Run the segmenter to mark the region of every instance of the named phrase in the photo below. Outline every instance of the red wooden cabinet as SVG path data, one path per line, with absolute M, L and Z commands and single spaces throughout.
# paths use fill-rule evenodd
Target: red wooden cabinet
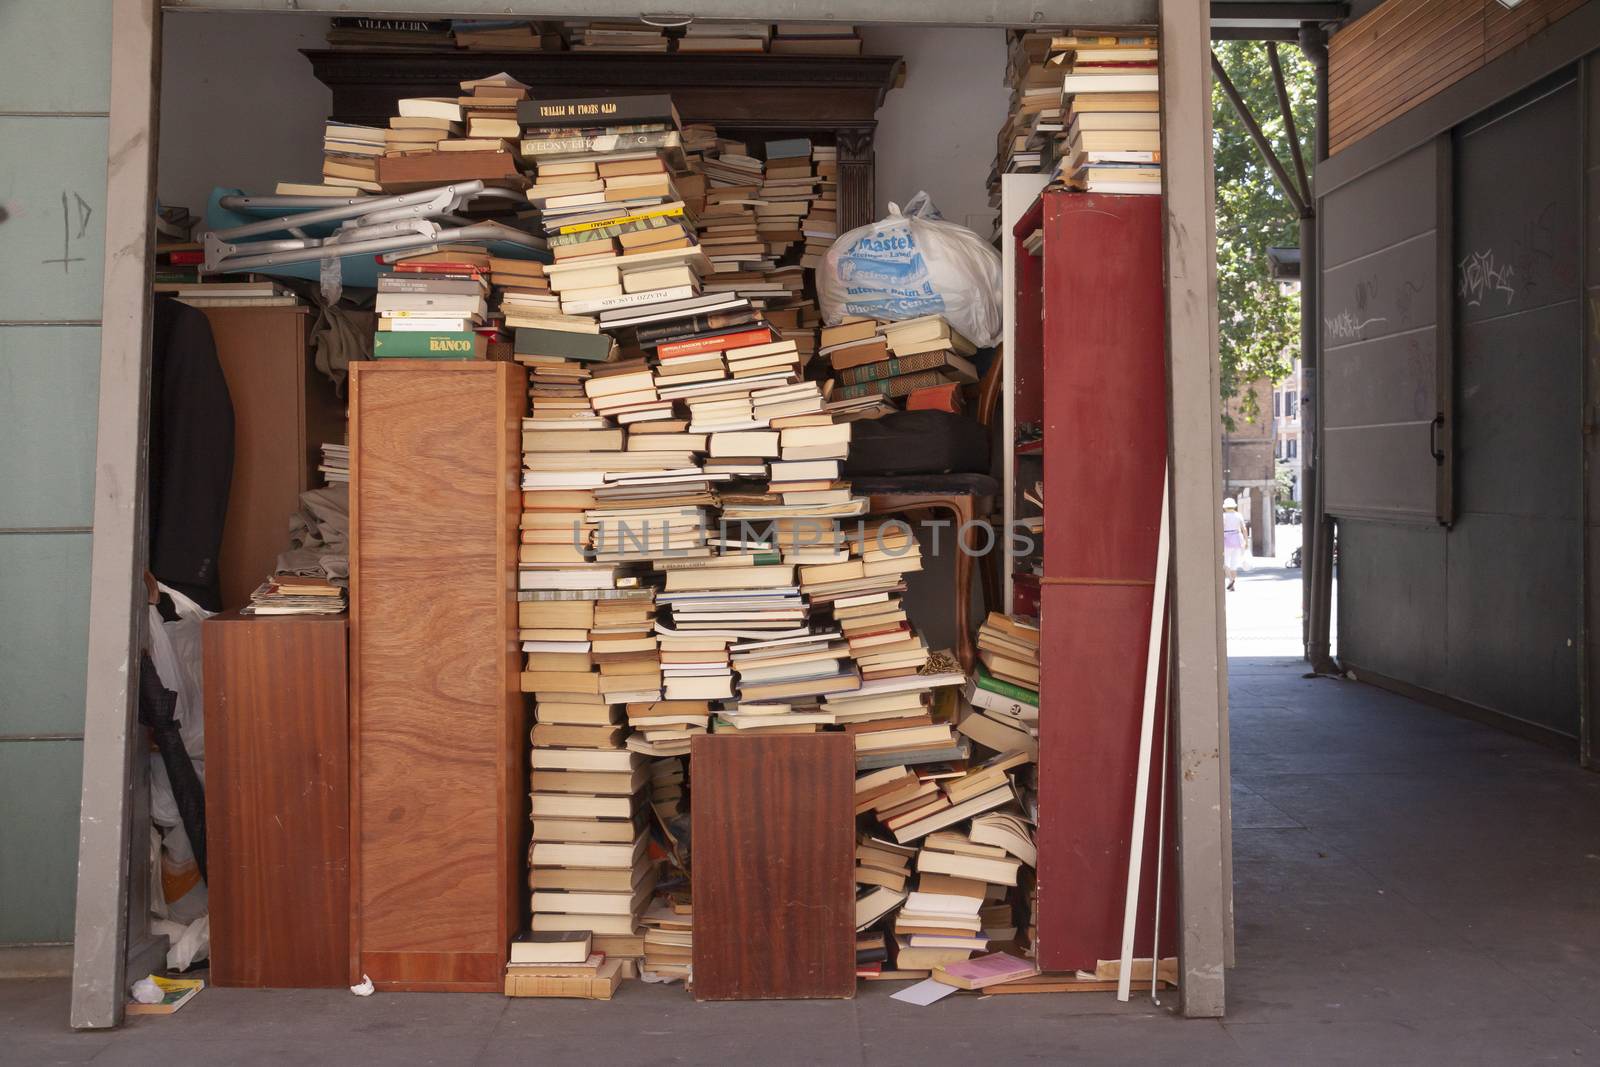
M 1018 223 L 1016 421 L 1042 423 L 1041 471 L 1018 468 L 1018 484 L 1043 480 L 1046 521 L 1041 575 L 1018 585 L 1019 600 L 1038 590 L 1042 653 L 1039 778 L 1038 953 L 1045 970 L 1093 969 L 1098 960 L 1119 957 L 1130 845 L 1147 645 L 1167 445 L 1167 404 L 1161 198 L 1046 191 Z M 1151 955 L 1155 914 L 1156 826 L 1161 775 L 1153 773 L 1135 956 Z M 1160 952 L 1175 950 L 1174 865 L 1166 864 Z M 1042 229 L 1042 249 L 1035 257 L 1020 244 Z

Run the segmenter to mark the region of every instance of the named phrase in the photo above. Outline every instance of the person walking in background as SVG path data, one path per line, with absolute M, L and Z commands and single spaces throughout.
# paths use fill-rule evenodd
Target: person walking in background
M 1227 583 L 1226 588 L 1230 591 L 1234 590 L 1237 572 L 1246 566 L 1249 531 L 1249 524 L 1239 512 L 1237 501 L 1230 497 L 1223 500 L 1222 520 L 1224 558 L 1223 562 Z

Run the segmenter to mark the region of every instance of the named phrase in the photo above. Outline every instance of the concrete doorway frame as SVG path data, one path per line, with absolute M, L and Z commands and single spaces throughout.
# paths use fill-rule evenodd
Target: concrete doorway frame
M 149 427 L 151 220 L 158 144 L 162 9 L 283 12 L 283 0 L 113 0 L 106 244 L 85 727 L 71 1026 L 82 1029 L 114 1027 L 123 1021 L 130 941 L 130 898 L 142 907 L 142 893 L 130 887 L 137 674 L 141 645 L 147 536 L 145 480 Z M 1170 461 L 1173 474 L 1173 693 L 1177 735 L 1171 758 L 1178 786 L 1181 1011 L 1191 1018 L 1223 1015 L 1225 966 L 1231 963 L 1233 932 L 1225 641 L 1218 513 L 1221 478 L 1211 123 L 1210 18 L 1206 4 L 1188 0 L 1063 0 L 1052 21 L 1160 25 L 1164 156 Z M 838 22 L 1001 27 L 1030 25 L 1040 18 L 1031 2 L 991 0 L 977 24 L 965 0 L 928 0 L 912 4 L 848 0 L 829 9 Z M 471 15 L 505 15 L 504 0 L 299 0 L 297 12 Z M 691 6 L 701 18 L 814 18 L 794 0 L 699 0 Z M 542 16 L 637 17 L 637 6 L 615 0 L 549 0 L 527 8 Z

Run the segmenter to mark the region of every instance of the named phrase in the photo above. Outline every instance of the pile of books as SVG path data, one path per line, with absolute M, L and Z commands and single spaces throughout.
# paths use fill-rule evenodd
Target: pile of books
M 1010 95 L 1007 117 L 996 136 L 996 152 L 988 180 L 990 207 L 1000 207 L 1000 176 L 1009 173 L 1035 173 L 1053 161 L 1055 135 L 1062 130 L 1060 103 L 1062 70 L 1051 62 L 1051 43 L 1064 31 L 1057 29 L 1009 30 L 1006 77 Z
M 487 185 L 519 190 L 528 184 L 521 171 L 515 144 L 520 132 L 516 108 L 527 99 L 528 87 L 506 73 L 460 82 L 461 96 L 402 98 L 385 134 L 385 145 L 376 165 L 376 180 L 385 193 L 402 193 L 458 181 L 481 180 Z
M 703 22 L 696 20 L 685 27 L 674 43 L 675 52 L 708 54 L 723 53 L 765 53 L 773 27 L 770 23 L 750 22 Z
M 490 287 L 487 275 L 488 254 L 477 248 L 449 248 L 396 259 L 390 270 L 379 274 L 375 307 L 378 317 L 373 346 L 374 359 L 409 358 L 460 360 L 487 358 L 489 345 L 502 337 L 489 318 L 488 299 Z
M 536 22 L 523 19 L 469 19 L 457 18 L 451 20 L 451 31 L 456 46 L 464 49 L 502 52 L 509 51 L 561 51 L 561 38 L 555 29 L 547 31 Z
M 350 451 L 348 443 L 337 443 L 323 442 L 320 447 L 321 451 L 321 461 L 318 469 L 323 475 L 325 485 L 348 484 L 350 477 Z
M 863 833 L 856 852 L 858 972 L 867 978 L 912 977 L 995 946 L 1014 943 L 1019 935 L 1013 889 L 1023 881 L 1023 868 L 1036 863 L 1031 822 L 1017 778 L 1029 776 L 1035 756 L 1020 750 L 997 753 L 983 762 L 910 762 L 860 773 L 856 786 L 857 811 L 876 820 L 882 831 Z
M 301 303 L 297 294 L 277 281 L 266 277 L 246 276 L 256 280 L 205 281 L 195 282 L 157 282 L 152 287 L 155 292 L 171 294 L 176 300 L 194 307 L 262 307 L 295 306 Z
M 894 322 L 881 322 L 871 319 L 852 319 L 821 329 L 819 354 L 828 360 L 835 378 L 829 396 L 835 404 L 917 397 L 916 405 L 953 409 L 952 387 L 978 381 L 978 372 L 971 360 L 976 347 L 937 314 Z M 922 403 L 918 393 L 937 392 L 944 397 L 937 403 Z
M 1063 70 L 1060 111 L 1065 129 L 1057 136 L 1060 145 L 1051 176 L 1072 188 L 1092 192 L 1157 195 L 1161 192 L 1158 52 L 1155 36 L 1073 36 L 1054 40 L 1052 61 Z
M 384 155 L 388 147 L 388 130 L 328 120 L 324 132 L 322 183 L 329 195 L 352 194 L 356 192 L 382 192 L 377 175 L 377 160 Z
M 862 54 L 863 43 L 855 26 L 824 22 L 777 22 L 768 49 L 774 54 L 807 55 L 829 55 L 852 56 Z
M 1038 29 L 1012 32 L 1008 48 L 1007 82 L 1012 92 L 1007 120 L 997 135 L 996 154 L 989 178 L 990 206 L 999 207 L 1001 174 L 1047 172 L 1051 180 L 1081 190 L 1112 193 L 1159 193 L 1159 87 L 1156 37 L 1141 33 L 1112 34 Z
M 634 931 L 651 891 L 656 867 L 647 853 L 643 790 L 648 777 L 643 758 L 624 746 L 620 705 L 633 697 L 647 697 L 650 679 L 615 671 L 619 664 L 631 670 L 637 658 L 600 649 L 629 641 L 653 610 L 649 591 L 620 584 L 586 565 L 542 564 L 539 559 L 564 555 L 570 546 L 529 542 L 551 528 L 524 525 L 519 626 L 527 659 L 521 687 L 535 696 L 531 762 L 532 845 L 529 853 L 533 932 L 586 932 L 608 957 L 637 957 L 642 947 Z M 534 493 L 533 517 L 554 517 L 570 493 Z M 592 589 L 570 589 L 575 570 Z
M 275 574 L 267 579 L 251 593 L 250 603 L 240 609 L 242 614 L 259 615 L 300 615 L 304 614 L 325 615 L 339 614 L 345 610 L 345 590 L 343 586 L 325 578 L 285 574 Z
M 959 726 L 961 733 L 996 751 L 1017 749 L 1036 753 L 1039 697 L 1039 633 L 1036 623 L 992 611 L 978 632 L 979 667 L 965 694 L 972 707 Z
M 561 997 L 609 1000 L 623 979 L 631 976 L 630 961 L 620 957 L 608 959 L 604 952 L 595 951 L 592 935 L 582 931 L 530 931 L 516 935 L 510 946 L 504 990 L 507 997 Z
M 670 43 L 663 29 L 640 21 L 628 20 L 568 20 L 563 24 L 573 52 L 653 52 L 664 53 L 669 50 Z

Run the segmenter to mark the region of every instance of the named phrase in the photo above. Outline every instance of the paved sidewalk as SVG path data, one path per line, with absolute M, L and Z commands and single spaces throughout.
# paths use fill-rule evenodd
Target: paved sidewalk
M 1238 965 L 1228 973 L 1228 1018 L 1188 1022 L 1138 996 L 1126 1007 L 1101 994 L 1024 997 L 956 996 L 923 1010 L 889 1000 L 890 987 L 867 985 L 854 1001 L 700 1005 L 677 988 L 627 984 L 614 1002 L 510 1001 L 493 995 L 381 994 L 363 1000 L 342 991 L 206 990 L 176 1017 L 136 1019 L 121 1033 L 74 1034 L 66 1028 L 68 986 L 64 980 L 0 983 L 0 1063 L 191 1064 L 599 1064 L 714 1063 L 749 1058 L 761 1064 L 963 1065 L 1037 1062 L 1087 1064 L 1570 1064 L 1600 1061 L 1600 780 L 1552 751 L 1357 683 L 1302 677 L 1297 622 L 1280 611 L 1298 584 L 1259 568 L 1228 597 L 1234 648 L 1291 650 L 1231 660 L 1233 796 Z

